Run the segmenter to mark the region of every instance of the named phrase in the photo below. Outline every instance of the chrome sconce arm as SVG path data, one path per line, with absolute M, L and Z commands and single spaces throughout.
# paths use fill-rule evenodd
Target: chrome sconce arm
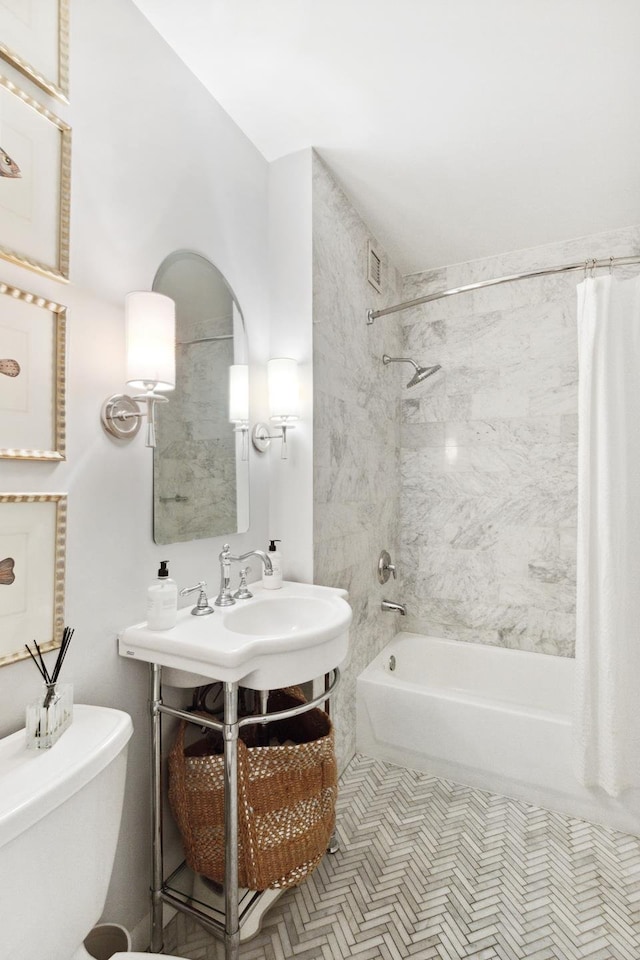
M 155 418 L 155 403 L 167 402 L 169 398 L 154 392 L 152 385 L 145 394 L 130 396 L 126 394 L 115 394 L 111 396 L 104 402 L 101 412 L 101 418 L 104 428 L 110 435 L 120 439 L 131 439 L 137 435 L 143 418 L 147 417 L 147 426 L 146 447 L 156 447 Z M 140 403 L 146 403 L 146 410 L 141 409 Z
M 269 448 L 272 440 L 278 439 L 282 440 L 281 459 L 285 460 L 288 459 L 288 455 L 287 434 L 288 430 L 294 429 L 294 421 L 298 419 L 297 417 L 283 418 L 279 425 L 282 432 L 273 434 L 269 432 L 270 429 L 268 425 L 262 422 L 255 424 L 251 436 L 254 448 L 260 452 L 266 452 Z M 292 422 L 285 422 L 288 418 Z

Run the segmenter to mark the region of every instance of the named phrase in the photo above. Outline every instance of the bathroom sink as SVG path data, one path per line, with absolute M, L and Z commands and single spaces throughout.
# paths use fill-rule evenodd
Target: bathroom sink
M 120 656 L 160 664 L 163 668 L 163 683 L 178 687 L 191 687 L 207 684 L 214 680 L 233 681 L 254 689 L 271 689 L 309 680 L 322 675 L 341 663 L 346 656 L 348 644 L 348 630 L 352 615 L 345 590 L 308 584 L 285 582 L 279 590 L 266 590 L 259 584 L 250 584 L 254 597 L 228 607 L 216 608 L 213 615 L 195 617 L 190 614 L 191 607 L 179 611 L 177 625 L 169 630 L 152 631 L 143 623 L 124 629 L 119 638 Z
M 253 603 L 234 608 L 227 613 L 225 619 L 226 628 L 236 633 L 259 637 L 315 634 L 326 629 L 335 621 L 335 608 L 329 598 L 302 596 L 270 596 L 274 592 L 269 590 L 263 598 L 255 599 Z

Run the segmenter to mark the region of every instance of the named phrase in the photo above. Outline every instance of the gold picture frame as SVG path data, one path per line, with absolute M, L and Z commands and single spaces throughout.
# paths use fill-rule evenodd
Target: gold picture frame
M 66 459 L 66 307 L 60 304 L 0 281 L 0 458 L 24 460 L 62 461 Z
M 0 56 L 47 93 L 65 103 L 69 103 L 69 0 L 14 0 L 11 6 L 0 4 Z M 37 1 L 37 11 L 33 5 Z
M 51 493 L 22 493 L 18 494 L 0 494 L 0 666 L 29 657 L 25 644 L 35 639 L 43 653 L 60 646 L 64 624 L 67 494 Z
M 0 177 L 0 258 L 31 269 L 41 274 L 64 282 L 68 281 L 69 259 L 71 158 L 71 127 L 7 78 L 0 75 L 0 162 L 5 172 Z

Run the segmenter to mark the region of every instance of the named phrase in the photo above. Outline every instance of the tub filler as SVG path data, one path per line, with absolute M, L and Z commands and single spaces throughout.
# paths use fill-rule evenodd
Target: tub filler
M 537 805 L 640 835 L 640 791 L 627 791 L 620 799 L 609 798 L 601 789 L 587 789 L 577 782 L 572 770 L 572 702 L 575 662 L 571 659 L 400 632 L 357 678 L 357 751 L 362 754 L 453 781 L 528 801 Z

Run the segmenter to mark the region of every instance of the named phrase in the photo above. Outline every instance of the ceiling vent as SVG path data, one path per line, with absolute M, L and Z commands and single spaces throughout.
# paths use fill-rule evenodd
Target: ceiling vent
M 380 256 L 375 249 L 370 241 L 368 241 L 367 250 L 367 278 L 369 283 L 380 293 L 382 292 L 382 261 Z

